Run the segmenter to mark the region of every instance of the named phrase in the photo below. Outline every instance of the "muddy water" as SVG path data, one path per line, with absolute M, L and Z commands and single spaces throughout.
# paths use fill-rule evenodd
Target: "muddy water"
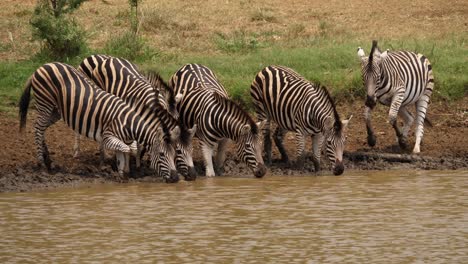
M 200 179 L 195 182 L 182 182 L 174 185 L 160 184 L 115 185 L 41 192 L 0 194 L 0 262 L 95 262 L 144 263 L 205 263 L 288 262 L 315 263 L 319 262 L 392 263 L 424 262 L 429 263 L 468 263 L 468 172 L 393 171 L 389 172 L 348 172 L 342 177 L 327 176 L 317 177 L 269 176 L 263 179 L 218 177 L 214 179 Z

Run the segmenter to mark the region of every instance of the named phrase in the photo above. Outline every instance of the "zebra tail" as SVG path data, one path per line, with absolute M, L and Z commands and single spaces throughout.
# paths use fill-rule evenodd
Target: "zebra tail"
M 32 86 L 32 77 L 30 77 L 27 82 L 24 89 L 23 93 L 21 96 L 19 103 L 19 107 L 20 127 L 20 132 L 22 132 L 26 124 L 27 115 L 30 99 L 31 90 Z

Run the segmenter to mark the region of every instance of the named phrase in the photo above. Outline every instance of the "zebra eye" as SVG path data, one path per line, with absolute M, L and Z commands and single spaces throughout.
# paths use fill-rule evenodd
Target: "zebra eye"
M 180 155 L 182 154 L 182 150 L 180 149 L 176 149 L 176 153 Z
M 159 152 L 159 156 L 160 158 L 164 158 L 165 157 L 165 153 L 163 152 Z

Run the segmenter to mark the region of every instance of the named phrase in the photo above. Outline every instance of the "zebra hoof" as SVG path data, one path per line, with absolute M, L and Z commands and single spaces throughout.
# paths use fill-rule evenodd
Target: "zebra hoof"
M 372 135 L 368 135 L 367 138 L 367 142 L 370 147 L 374 147 L 376 144 L 376 139 L 375 135 L 371 134 Z

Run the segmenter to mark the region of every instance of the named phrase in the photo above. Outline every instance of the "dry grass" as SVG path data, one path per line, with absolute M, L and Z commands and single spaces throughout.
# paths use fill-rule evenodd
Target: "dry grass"
M 390 0 L 381 5 L 374 1 L 349 0 L 345 2 L 337 0 L 322 0 L 314 1 L 300 0 L 294 1 L 272 0 L 266 1 L 240 0 L 236 1 L 202 0 L 183 1 L 179 0 L 144 0 L 141 8 L 142 16 L 141 32 L 149 41 L 150 45 L 165 52 L 212 53 L 216 48 L 216 42 L 212 40 L 218 34 L 229 35 L 235 32 L 244 32 L 261 36 L 269 36 L 268 41 L 290 45 L 297 40 L 324 34 L 336 38 L 353 38 L 367 42 L 371 39 L 402 39 L 406 38 L 429 39 L 441 39 L 448 36 L 466 35 L 468 31 L 468 1 L 415 0 L 411 1 L 397 0 Z M 38 44 L 30 41 L 29 19 L 35 4 L 34 0 L 2 0 L 0 4 L 0 26 L 3 30 L 0 34 L 0 60 L 15 60 L 27 58 L 38 49 Z M 128 8 L 128 0 L 113 0 L 109 1 L 93 0 L 84 4 L 76 14 L 77 21 L 90 33 L 89 40 L 91 48 L 96 49 L 102 48 L 107 41 L 128 26 L 125 18 Z

